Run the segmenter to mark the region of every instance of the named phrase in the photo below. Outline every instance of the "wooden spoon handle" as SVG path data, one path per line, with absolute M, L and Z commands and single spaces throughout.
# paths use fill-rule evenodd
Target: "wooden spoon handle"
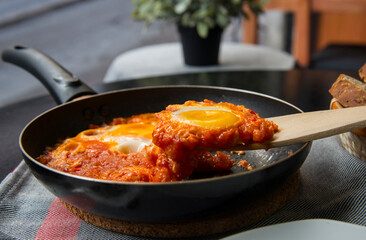
M 231 150 L 235 150 L 256 149 L 277 147 L 306 142 L 331 136 L 335 135 L 360 128 L 366 127 L 366 106 L 360 106 L 362 107 L 357 107 L 329 110 L 310 112 L 288 115 L 270 118 L 267 118 L 279 126 L 279 132 L 275 134 L 271 141 L 261 144 L 253 144 L 246 146 L 238 146 Z

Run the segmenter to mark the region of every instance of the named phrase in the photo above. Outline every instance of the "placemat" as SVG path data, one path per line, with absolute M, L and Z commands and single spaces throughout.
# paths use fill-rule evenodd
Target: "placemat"
M 356 158 L 344 150 L 337 136 L 320 140 L 314 141 L 310 154 L 301 168 L 301 174 L 299 187 L 293 198 L 281 209 L 269 217 L 249 226 L 225 233 L 202 237 L 199 239 L 217 239 L 246 230 L 268 225 L 296 220 L 317 218 L 330 219 L 366 226 L 366 162 Z M 21 163 L 17 168 L 4 179 L 0 185 L 0 239 L 148 239 L 150 238 L 135 237 L 102 229 L 79 219 L 66 209 L 64 205 L 44 188 L 31 174 L 25 164 Z
M 211 216 L 199 217 L 182 221 L 151 223 L 124 221 L 100 216 L 86 212 L 62 201 L 68 210 L 83 220 L 97 226 L 110 230 L 135 236 L 139 236 L 161 238 L 168 238 L 181 237 L 183 238 L 204 236 L 227 232 L 238 228 L 247 226 L 267 217 L 271 215 L 286 204 L 293 196 L 297 189 L 299 184 L 300 175 L 300 170 L 279 188 L 272 192 L 254 201 L 223 211 L 217 211 Z

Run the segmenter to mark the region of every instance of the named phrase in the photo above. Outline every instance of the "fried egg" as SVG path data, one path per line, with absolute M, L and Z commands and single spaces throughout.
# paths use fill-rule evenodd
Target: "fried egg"
M 108 143 L 111 149 L 117 150 L 127 154 L 140 151 L 146 146 L 152 144 L 152 132 L 154 128 L 154 124 L 151 122 L 143 123 L 145 122 L 139 122 L 137 123 L 130 123 L 104 127 L 93 129 L 89 129 L 82 132 L 75 138 L 82 140 L 95 140 L 103 142 Z

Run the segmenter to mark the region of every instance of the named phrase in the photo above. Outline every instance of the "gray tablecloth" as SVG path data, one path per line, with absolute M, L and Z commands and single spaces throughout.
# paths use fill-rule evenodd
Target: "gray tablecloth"
M 352 156 L 341 145 L 338 136 L 314 141 L 310 154 L 301 169 L 301 180 L 299 188 L 294 197 L 281 209 L 271 216 L 251 226 L 228 233 L 201 238 L 213 239 L 219 238 L 242 231 L 268 225 L 296 220 L 317 218 L 330 219 L 366 226 L 366 162 Z M 63 205 L 55 198 L 33 177 L 25 164 L 21 163 L 17 168 L 4 179 L 0 186 L 0 239 L 125 239 L 142 239 L 105 230 L 82 221 L 67 211 Z

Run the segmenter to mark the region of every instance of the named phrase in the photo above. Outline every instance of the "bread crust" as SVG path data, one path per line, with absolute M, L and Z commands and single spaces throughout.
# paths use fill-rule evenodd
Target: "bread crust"
M 359 75 L 361 79 L 365 82 L 366 82 L 366 62 L 359 70 Z
M 333 109 L 342 109 L 343 107 L 339 102 L 337 99 L 333 98 L 331 101 L 330 108 Z M 359 136 L 361 136 L 366 138 L 366 128 L 360 128 L 362 129 L 358 129 L 351 131 L 355 134 Z
M 361 106 L 366 105 L 366 84 L 356 79 L 351 77 L 344 74 L 340 74 L 339 76 L 332 86 L 329 91 L 331 95 L 339 101 L 342 106 L 346 107 L 350 107 Z

